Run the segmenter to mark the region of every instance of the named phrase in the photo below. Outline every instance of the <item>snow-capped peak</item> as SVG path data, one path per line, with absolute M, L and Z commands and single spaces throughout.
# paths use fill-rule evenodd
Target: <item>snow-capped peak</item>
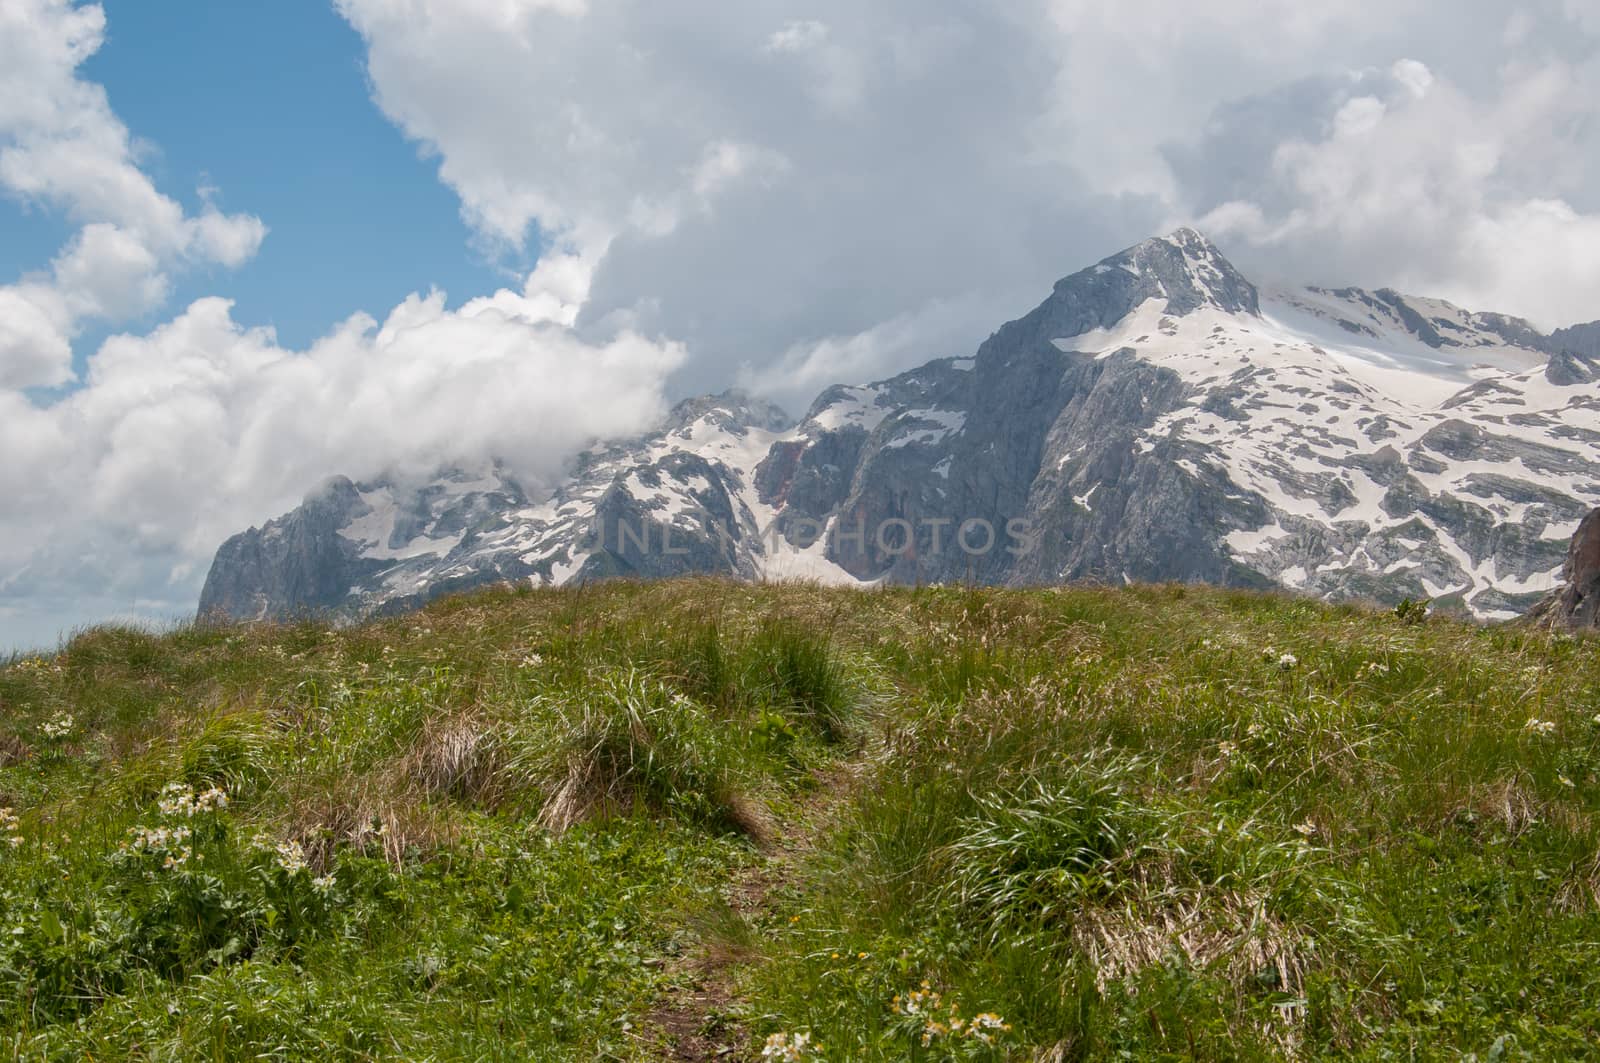
M 839 385 L 822 393 L 798 425 L 753 397 L 735 391 L 681 402 L 656 432 L 586 450 L 564 482 L 530 497 L 498 471 L 453 470 L 421 485 L 341 481 L 288 517 L 225 543 L 208 580 L 201 611 L 262 618 L 324 607 L 349 616 L 408 606 L 454 589 L 503 580 L 552 585 L 611 576 L 717 572 L 749 579 L 805 578 L 856 583 L 976 580 L 1024 585 L 1069 580 L 1192 580 L 1294 588 L 1328 598 L 1445 598 L 1483 617 L 1509 617 L 1541 598 L 1557 578 L 1572 528 L 1600 499 L 1600 325 L 1546 337 L 1525 322 L 1379 288 L 1257 290 L 1202 233 L 1186 228 L 1143 242 L 1063 279 L 1034 311 L 997 329 L 972 359 L 942 359 L 873 385 Z M 989 528 L 993 550 L 966 550 Z
M 1182 315 L 1204 306 L 1232 313 L 1257 314 L 1259 309 L 1257 291 L 1206 236 L 1191 228 L 1183 227 L 1165 236 L 1149 239 L 1105 260 L 1093 269 L 1100 275 L 1118 268 L 1152 285 L 1166 301 L 1166 313 Z
M 792 418 L 776 405 L 736 388 L 721 393 L 682 400 L 674 407 L 666 422 L 665 431 L 687 428 L 706 418 L 710 418 L 728 429 L 753 428 L 765 431 L 784 431 L 793 424 Z
M 1327 317 L 1351 336 L 1375 340 L 1402 335 L 1435 350 L 1514 347 L 1542 352 L 1545 338 L 1526 320 L 1498 314 L 1472 313 L 1443 300 L 1405 295 L 1387 287 L 1372 292 L 1358 288 L 1329 289 L 1312 287 L 1289 295 L 1310 311 Z

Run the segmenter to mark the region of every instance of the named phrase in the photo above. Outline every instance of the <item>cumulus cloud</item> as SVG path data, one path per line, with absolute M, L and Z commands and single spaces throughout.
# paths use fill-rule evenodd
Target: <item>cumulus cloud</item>
M 563 459 L 594 437 L 634 432 L 663 413 L 663 380 L 684 358 L 682 347 L 621 332 L 602 344 L 583 343 L 567 326 L 583 284 L 581 264 L 558 258 L 545 263 L 524 292 L 503 291 L 450 310 L 440 292 L 406 299 L 381 322 L 358 314 L 303 352 L 279 347 L 271 330 L 241 326 L 224 299 L 203 298 L 148 335 L 112 337 L 91 359 L 86 385 L 47 408 L 0 390 L 0 498 L 0 598 L 29 608 L 12 622 L 33 631 L 98 599 L 125 611 L 133 601 L 165 603 L 168 614 L 190 610 L 211 553 L 230 534 L 294 506 L 309 488 L 336 470 L 353 476 L 428 475 L 444 463 L 499 457 L 534 489 L 558 476 Z
M 70 379 L 71 346 L 65 334 L 69 318 L 61 295 L 47 284 L 26 283 L 0 287 L 0 389 L 57 385 Z
M 1207 211 L 1201 223 L 1222 238 L 1235 237 L 1258 249 L 1281 269 L 1329 282 L 1384 283 L 1477 307 L 1518 313 L 1550 328 L 1600 316 L 1600 213 L 1581 211 L 1564 197 L 1569 191 L 1586 192 L 1580 161 L 1595 150 L 1587 132 L 1600 91 L 1600 67 L 1554 63 L 1503 69 L 1496 91 L 1476 97 L 1417 61 L 1405 58 L 1380 74 L 1366 73 L 1333 88 L 1321 102 L 1330 117 L 1309 129 L 1281 132 L 1266 161 L 1223 201 Z
M 852 334 L 831 335 L 796 343 L 768 362 L 741 366 L 737 378 L 740 386 L 758 394 L 802 395 L 806 402 L 833 384 L 887 378 L 908 364 L 924 364 L 933 358 L 969 355 L 971 349 L 954 344 L 950 338 L 969 332 L 974 322 L 996 322 L 1013 313 L 1015 308 L 995 299 L 974 295 L 926 304 L 913 311 Z M 797 414 L 805 407 L 795 406 Z
M 693 356 L 673 386 L 704 391 L 739 373 L 789 403 L 805 402 L 813 375 L 780 367 L 832 365 L 855 377 L 967 351 L 1001 320 L 1027 310 L 1059 275 L 1161 228 L 1202 219 L 1269 278 L 1412 284 L 1556 322 L 1589 315 L 1583 267 L 1553 292 L 1487 263 L 1533 202 L 1569 205 L 1580 231 L 1594 191 L 1593 48 L 1582 45 L 1589 8 L 1566 0 L 1534 0 L 1509 17 L 1499 0 L 1352 0 L 1311 6 L 1295 0 L 1224 0 L 1199 7 L 1170 0 L 1038 0 L 980 6 L 953 0 L 717 4 L 598 0 L 581 9 L 514 1 L 469 11 L 444 0 L 337 0 L 366 43 L 375 102 L 438 161 L 440 177 L 459 193 L 464 216 L 489 238 L 518 247 L 534 233 L 585 249 L 597 266 L 579 328 L 627 323 L 683 339 Z M 1489 122 L 1499 139 L 1486 147 L 1473 122 Z M 938 320 L 939 329 L 908 330 L 906 322 Z
M 535 230 L 592 253 L 598 265 L 579 329 L 611 329 L 618 321 L 684 341 L 693 356 L 673 385 L 683 392 L 717 389 L 738 375 L 765 381 L 786 405 L 807 403 L 813 377 L 771 372 L 804 349 L 895 352 L 842 368 L 852 377 L 971 348 L 1002 318 L 1024 309 L 1087 253 L 1103 253 L 1161 223 L 1159 203 L 1095 193 L 1082 169 L 1050 160 L 1049 104 L 1059 77 L 1062 39 L 1051 27 L 1047 0 L 979 6 L 957 0 L 817 0 L 800 6 L 764 0 L 730 6 L 701 0 L 667 6 L 634 0 L 595 1 L 583 15 L 526 7 L 520 32 L 441 0 L 340 0 L 340 9 L 365 38 L 375 101 L 404 131 L 438 156 L 440 176 L 460 194 L 465 216 L 490 237 L 515 245 Z M 912 320 L 940 320 L 924 351 L 879 341 Z
M 265 225 L 253 216 L 224 214 L 208 202 L 199 215 L 188 217 L 180 204 L 159 192 L 139 167 L 130 133 L 112 112 L 102 87 L 79 78 L 78 67 L 102 45 L 106 19 L 99 5 L 74 6 L 66 0 L 5 0 L 0 3 L 0 188 L 19 200 L 61 211 L 84 226 L 54 264 L 53 273 L 0 289 L 0 306 L 8 310 L 0 324 L 0 387 L 58 386 L 71 380 L 71 340 L 86 319 L 121 321 L 149 312 L 166 300 L 169 271 L 192 262 L 237 267 L 254 255 L 265 235 Z

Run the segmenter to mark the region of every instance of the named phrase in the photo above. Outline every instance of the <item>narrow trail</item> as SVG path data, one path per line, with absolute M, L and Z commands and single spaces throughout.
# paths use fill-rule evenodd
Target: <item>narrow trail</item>
M 738 968 L 757 959 L 757 947 L 703 940 L 691 951 L 667 964 L 669 983 L 662 999 L 646 1019 L 643 1042 L 659 1059 L 682 1062 L 753 1059 L 748 1032 L 730 1015 L 739 1001 L 737 982 Z M 797 869 L 836 820 L 864 776 L 865 761 L 856 759 L 835 764 L 815 774 L 816 788 L 804 798 L 794 819 L 781 825 L 757 862 L 739 870 L 730 880 L 726 896 L 731 909 L 752 931 L 772 909 L 772 894 L 794 881 Z

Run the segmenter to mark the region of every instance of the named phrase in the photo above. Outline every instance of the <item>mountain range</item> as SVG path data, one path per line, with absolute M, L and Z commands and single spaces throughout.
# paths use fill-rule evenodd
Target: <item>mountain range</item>
M 1007 585 L 1178 580 L 1293 590 L 1329 599 L 1426 599 L 1491 620 L 1529 610 L 1556 585 L 1573 531 L 1600 499 L 1600 322 L 1546 334 L 1525 321 L 1380 289 L 1258 289 L 1203 234 L 1181 228 L 1064 278 L 1032 313 L 1002 326 L 970 358 L 940 359 L 880 383 L 829 387 L 796 423 L 763 400 L 734 391 L 681 402 L 652 434 L 591 446 L 554 489 L 528 490 L 498 461 L 424 480 L 332 478 L 287 515 L 232 537 L 219 549 L 203 589 L 199 614 L 255 621 L 323 612 L 343 619 L 408 609 L 444 593 L 497 582 L 555 585 L 612 577 L 716 573 L 749 580 L 803 578 L 845 584 L 964 582 Z

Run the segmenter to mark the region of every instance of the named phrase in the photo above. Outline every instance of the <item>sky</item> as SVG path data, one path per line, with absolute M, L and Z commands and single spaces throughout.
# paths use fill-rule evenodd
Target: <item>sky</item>
M 1217 0 L 1200 6 L 1174 0 L 742 0 L 292 0 L 252 5 L 183 0 L 0 0 L 0 648 L 48 646 L 81 625 L 116 618 L 172 619 L 191 612 L 212 553 L 227 535 L 283 513 L 327 475 L 415 474 L 496 455 L 533 485 L 551 481 L 588 440 L 644 430 L 678 397 L 740 384 L 799 410 L 826 384 L 877 379 L 936 357 L 968 354 L 993 328 L 1035 306 L 1056 279 L 1147 236 L 1194 223 L 1258 281 L 1394 287 L 1558 326 L 1600 318 L 1600 9 L 1590 0 Z

